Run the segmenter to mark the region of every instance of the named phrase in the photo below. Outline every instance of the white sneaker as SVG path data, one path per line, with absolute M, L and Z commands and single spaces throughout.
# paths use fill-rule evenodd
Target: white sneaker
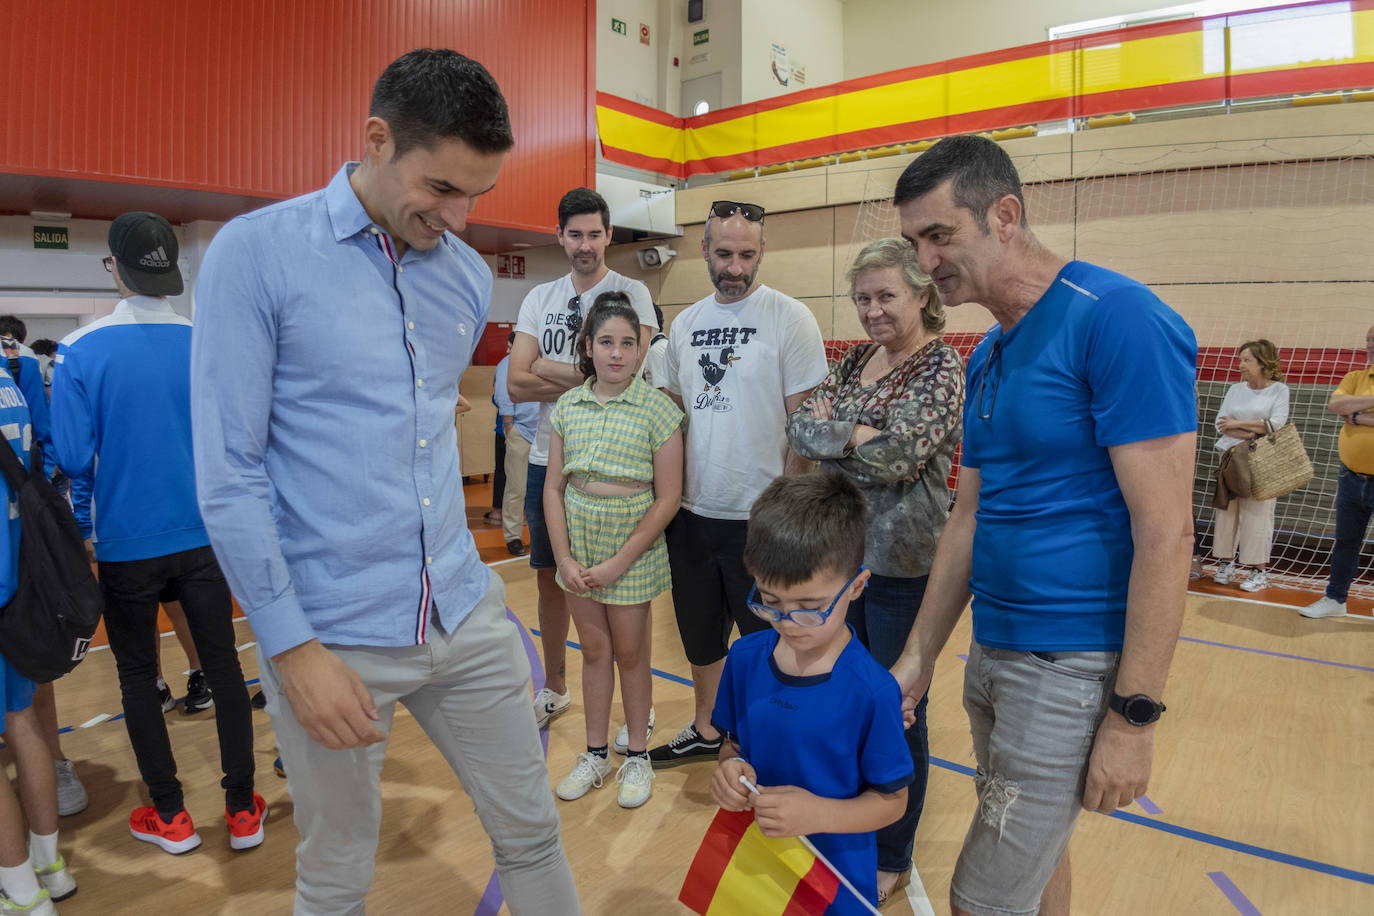
M 69 759 L 54 762 L 57 786 L 58 813 L 62 816 L 74 815 L 88 807 L 88 794 L 74 771 L 74 763 Z
M 1243 590 L 1247 592 L 1254 592 L 1268 588 L 1270 584 L 1267 574 L 1264 570 L 1257 569 L 1244 581 L 1238 586 Z
M 1324 595 L 1322 598 L 1303 608 L 1298 610 L 1301 615 L 1308 618 L 1317 618 L 1340 617 L 1347 615 L 1346 603 L 1337 601 Z
M 1236 574 L 1236 567 L 1234 561 L 1228 561 L 1218 570 L 1213 575 L 1213 580 L 1216 584 L 1223 585 L 1231 583 Z
M 644 804 L 650 798 L 652 781 L 655 777 L 650 763 L 647 757 L 635 756 L 628 756 L 617 773 L 616 779 L 620 785 L 617 797 L 618 804 L 624 808 L 635 808 Z
M 615 753 L 623 756 L 628 753 L 629 745 L 629 739 L 628 724 L 622 725 L 613 742 L 613 749 Z M 646 748 L 648 739 L 652 734 L 655 724 L 655 711 L 651 705 L 648 721 L 648 727 L 646 735 Z
M 0 890 L 0 914 L 7 916 L 56 916 L 57 912 L 46 889 L 40 889 L 36 897 L 28 905 L 21 905 L 12 900 L 5 891 Z
M 612 767 L 608 759 L 584 751 L 577 756 L 573 769 L 558 785 L 555 790 L 558 797 L 568 802 L 582 797 L 592 788 L 602 788 L 604 778 L 611 772 Z
M 542 729 L 553 719 L 568 711 L 571 705 L 571 698 L 569 693 L 558 693 L 544 686 L 535 694 L 533 706 L 537 727 Z
M 56 901 L 64 900 L 77 892 L 77 884 L 67 868 L 64 857 L 59 855 L 57 861 L 51 864 L 40 868 L 36 867 L 35 872 L 44 889 L 49 893 L 51 900 Z

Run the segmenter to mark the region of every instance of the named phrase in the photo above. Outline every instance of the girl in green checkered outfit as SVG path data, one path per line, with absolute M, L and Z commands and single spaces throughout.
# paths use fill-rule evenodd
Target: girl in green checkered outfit
M 617 666 L 629 738 L 625 762 L 617 774 L 619 805 L 635 808 L 649 799 L 653 775 L 647 755 L 651 694 L 649 650 L 650 602 L 671 585 L 663 531 L 679 508 L 683 468 L 682 411 L 664 394 L 639 378 L 640 329 L 636 314 L 624 292 L 606 292 L 597 297 L 577 337 L 578 364 L 587 381 L 562 395 L 552 411 L 547 477 L 543 496 L 547 528 L 557 564 L 557 573 L 582 645 L 587 750 L 577 755 L 570 774 L 559 783 L 556 795 L 569 802 L 600 786 L 611 771 L 607 735 Z

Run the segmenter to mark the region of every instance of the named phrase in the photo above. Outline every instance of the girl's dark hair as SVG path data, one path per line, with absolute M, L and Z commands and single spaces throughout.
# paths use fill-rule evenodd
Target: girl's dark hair
M 613 317 L 618 317 L 627 321 L 638 339 L 640 325 L 638 317 L 627 294 L 619 291 L 608 291 L 598 295 L 594 301 L 583 322 L 576 340 L 577 366 L 585 378 L 595 378 L 594 364 L 589 352 L 588 342 L 592 340 L 606 320 Z

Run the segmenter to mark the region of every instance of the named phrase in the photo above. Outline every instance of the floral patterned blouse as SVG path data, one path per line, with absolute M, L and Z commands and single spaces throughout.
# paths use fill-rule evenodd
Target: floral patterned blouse
M 821 462 L 821 469 L 845 472 L 864 494 L 867 502 L 865 565 L 877 575 L 910 578 L 928 575 L 939 536 L 948 517 L 950 494 L 947 482 L 956 448 L 961 440 L 965 373 L 956 349 L 936 337 L 892 371 L 866 387 L 859 381 L 863 366 L 879 345 L 872 343 L 855 344 L 832 368 L 827 378 L 788 419 L 787 433 L 792 449 L 804 458 Z M 856 448 L 847 447 L 855 425 L 876 427 L 881 432 Z M 832 420 L 816 420 L 811 410 L 817 398 L 830 398 Z

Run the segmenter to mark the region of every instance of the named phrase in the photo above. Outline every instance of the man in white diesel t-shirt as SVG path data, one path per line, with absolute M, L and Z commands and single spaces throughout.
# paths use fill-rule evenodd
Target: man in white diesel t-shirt
M 786 419 L 828 374 L 823 341 L 815 317 L 802 303 L 756 281 L 764 250 L 762 206 L 718 200 L 707 217 L 702 249 L 715 292 L 684 310 L 671 324 L 664 379 L 654 379 L 683 407 L 688 419 L 682 508 L 666 530 L 675 612 L 684 649 L 691 665 L 695 699 L 695 718 L 672 741 L 649 752 L 653 767 L 663 767 L 694 760 L 717 758 L 722 737 L 710 720 L 733 625 L 744 635 L 770 626 L 748 610 L 746 602 L 753 581 L 742 561 L 750 508 L 761 491 L 780 474 L 800 472 L 807 464 L 787 448 Z
M 531 444 L 525 499 L 526 520 L 530 530 L 530 566 L 537 572 L 538 614 L 545 672 L 544 685 L 534 696 L 535 717 L 539 727 L 571 708 L 565 669 L 569 616 L 563 593 L 555 578 L 556 565 L 544 520 L 542 497 L 547 468 L 552 405 L 563 393 L 585 381 L 576 364 L 576 340 L 582 321 L 600 293 L 620 290 L 628 295 L 640 320 L 640 353 L 644 352 L 658 326 L 650 294 L 643 283 L 610 270 L 603 259 L 611 237 L 610 211 L 604 199 L 592 189 L 578 188 L 565 193 L 559 204 L 556 237 L 573 267 L 568 275 L 533 288 L 522 303 L 509 360 L 508 390 L 513 402 L 541 402 L 536 437 Z

